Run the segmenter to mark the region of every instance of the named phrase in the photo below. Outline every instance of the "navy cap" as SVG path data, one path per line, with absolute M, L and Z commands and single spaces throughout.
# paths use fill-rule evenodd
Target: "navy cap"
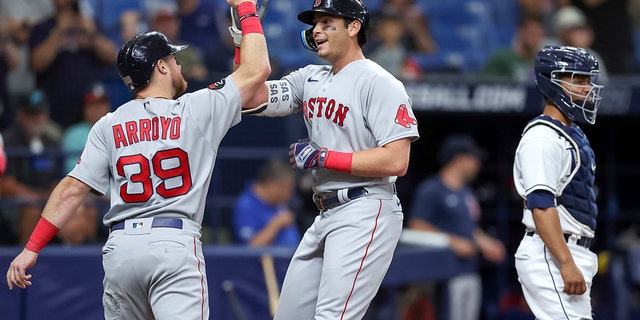
M 19 109 L 24 112 L 29 114 L 33 114 L 45 112 L 49 112 L 49 105 L 47 100 L 46 95 L 43 91 L 38 89 L 31 92 L 29 96 L 20 103 Z
M 448 136 L 442 143 L 437 155 L 437 160 L 442 166 L 452 160 L 456 155 L 463 154 L 467 154 L 475 156 L 480 160 L 484 160 L 487 155 L 486 151 L 479 147 L 471 136 L 462 134 Z

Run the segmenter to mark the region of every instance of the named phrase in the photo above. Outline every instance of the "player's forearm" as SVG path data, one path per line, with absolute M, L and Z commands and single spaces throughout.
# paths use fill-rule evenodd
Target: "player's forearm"
M 240 89 L 243 101 L 243 105 L 249 100 L 266 80 L 271 72 L 271 68 L 267 48 L 266 42 L 260 21 L 256 13 L 256 8 L 255 3 L 247 2 L 243 2 L 237 5 L 237 9 L 240 17 L 240 21 L 242 32 L 242 38 L 240 48 L 240 65 L 233 74 L 234 79 Z
M 554 207 L 544 209 L 533 209 L 532 213 L 537 232 L 549 250 L 561 265 L 572 262 L 574 262 L 565 240 L 557 211 Z
M 359 176 L 370 177 L 402 176 L 406 174 L 408 168 L 410 149 L 410 138 L 397 140 L 381 147 L 359 151 L 353 153 L 351 174 Z
M 42 216 L 58 228 L 61 228 L 71 217 L 89 193 L 90 189 L 87 185 L 74 178 L 68 177 L 64 177 L 53 191 L 43 211 Z
M 89 192 L 89 187 L 74 178 L 65 177 L 58 185 L 52 193 L 44 209 L 40 219 L 36 225 L 27 242 L 25 249 L 37 254 L 43 249 L 60 230 L 76 211 L 80 204 Z
M 256 82 L 256 90 L 258 84 L 262 84 L 270 74 L 271 70 L 266 43 L 266 40 L 263 34 L 257 33 L 251 33 L 243 36 L 242 44 L 240 54 L 241 63 L 236 71 L 249 79 L 256 79 L 250 82 Z

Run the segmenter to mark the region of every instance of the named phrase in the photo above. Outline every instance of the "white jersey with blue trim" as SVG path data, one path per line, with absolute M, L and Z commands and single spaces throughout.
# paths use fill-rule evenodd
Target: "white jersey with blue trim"
M 204 89 L 185 94 L 176 99 L 150 98 L 129 101 L 99 120 L 91 129 L 86 146 L 77 164 L 69 175 L 85 183 L 101 195 L 110 191 L 111 208 L 102 220 L 106 226 L 126 219 L 164 216 L 188 218 L 202 224 L 207 193 L 219 145 L 229 128 L 240 122 L 241 101 L 239 91 L 233 79 L 229 76 Z
M 541 190 L 550 192 L 557 197 L 561 195 L 563 189 L 569 182 L 572 176 L 572 170 L 575 166 L 577 157 L 575 147 L 566 137 L 547 125 L 534 125 L 524 133 L 516 150 L 513 172 L 515 188 L 520 196 L 524 199 L 534 191 Z M 582 235 L 591 238 L 595 236 L 594 231 L 578 221 L 560 204 L 557 208 L 563 233 Z M 526 229 L 532 231 L 536 229 L 531 210 L 524 208 L 522 223 L 525 225 Z
M 402 83 L 376 63 L 368 59 L 352 61 L 335 75 L 330 65 L 310 65 L 295 71 L 283 78 L 291 84 L 294 105 L 298 105 L 302 110 L 309 139 L 319 146 L 340 152 L 353 152 L 375 148 L 403 138 L 419 139 L 417 124 L 411 106 L 411 101 Z M 314 192 L 324 192 L 353 187 L 385 184 L 394 182 L 398 177 L 361 177 L 338 171 L 325 169 L 315 169 L 314 174 Z

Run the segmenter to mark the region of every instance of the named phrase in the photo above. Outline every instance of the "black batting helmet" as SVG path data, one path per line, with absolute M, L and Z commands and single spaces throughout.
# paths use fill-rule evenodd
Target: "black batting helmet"
M 117 64 L 118 72 L 128 89 L 133 92 L 138 92 L 147 86 L 149 82 L 157 61 L 188 47 L 188 45 L 173 45 L 164 34 L 156 31 L 150 31 L 139 34 L 126 42 L 120 49 L 117 58 Z
M 311 10 L 304 11 L 298 14 L 298 19 L 302 22 L 313 26 L 313 17 L 316 12 L 338 15 L 340 16 L 357 20 L 362 23 L 362 29 L 358 36 L 358 41 L 361 47 L 366 43 L 366 33 L 368 32 L 370 16 L 368 11 L 362 0 L 314 0 L 314 2 Z

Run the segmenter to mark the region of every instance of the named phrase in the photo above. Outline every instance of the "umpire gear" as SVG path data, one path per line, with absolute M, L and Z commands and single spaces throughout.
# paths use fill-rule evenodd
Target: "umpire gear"
M 313 17 L 316 12 L 324 13 L 341 16 L 350 19 L 354 19 L 360 21 L 362 25 L 362 29 L 358 35 L 358 42 L 361 47 L 366 43 L 366 36 L 368 31 L 370 16 L 368 10 L 362 1 L 363 0 L 314 0 L 312 9 L 299 13 L 298 20 L 306 24 L 313 25 Z M 304 47 L 312 51 L 316 51 L 315 44 L 313 40 L 312 30 L 313 28 L 307 30 L 303 30 L 301 35 Z
M 164 34 L 156 31 L 151 31 L 139 34 L 126 42 L 119 51 L 117 58 L 117 68 L 120 76 L 129 90 L 136 93 L 143 89 L 149 84 L 153 70 L 158 60 L 180 51 L 188 47 L 188 45 L 173 45 Z

